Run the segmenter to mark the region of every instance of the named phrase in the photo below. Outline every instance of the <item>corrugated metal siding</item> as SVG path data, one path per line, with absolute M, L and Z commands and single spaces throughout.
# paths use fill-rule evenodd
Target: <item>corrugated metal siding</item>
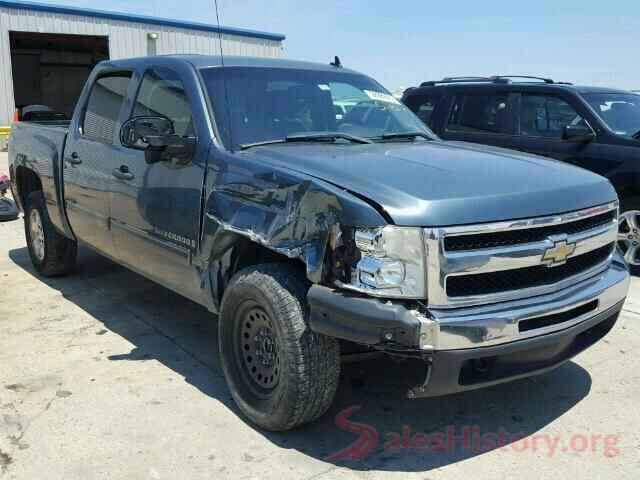
M 147 33 L 154 32 L 159 34 L 156 44 L 156 54 L 187 53 L 219 55 L 218 33 L 200 31 L 164 26 L 55 13 L 4 8 L 0 8 L 0 125 L 6 125 L 10 123 L 14 107 L 13 88 L 9 36 L 9 31 L 25 31 L 30 32 L 109 36 L 110 59 L 143 56 L 147 54 Z M 223 34 L 223 53 L 231 55 L 242 55 L 264 57 L 280 57 L 283 43 L 274 40 L 245 37 L 237 35 Z

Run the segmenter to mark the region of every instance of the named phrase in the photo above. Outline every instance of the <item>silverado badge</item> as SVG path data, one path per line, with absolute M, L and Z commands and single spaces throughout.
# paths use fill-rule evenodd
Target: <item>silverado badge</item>
M 558 242 L 554 243 L 554 246 L 546 250 L 543 257 L 543 261 L 546 262 L 548 267 L 558 266 L 565 264 L 567 260 L 575 251 L 576 245 L 572 243 L 567 243 L 566 239 Z

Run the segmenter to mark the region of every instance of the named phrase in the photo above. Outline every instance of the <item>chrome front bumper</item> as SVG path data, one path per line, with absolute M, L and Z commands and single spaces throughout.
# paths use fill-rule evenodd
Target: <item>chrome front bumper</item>
M 570 329 L 608 310 L 625 299 L 629 288 L 629 273 L 621 254 L 616 250 L 609 268 L 589 278 L 562 290 L 530 298 L 474 307 L 451 309 L 430 309 L 430 318 L 420 315 L 420 349 L 428 351 L 469 349 L 499 345 Z M 520 322 L 563 313 L 597 301 L 597 306 L 588 312 L 549 326 L 521 331 Z

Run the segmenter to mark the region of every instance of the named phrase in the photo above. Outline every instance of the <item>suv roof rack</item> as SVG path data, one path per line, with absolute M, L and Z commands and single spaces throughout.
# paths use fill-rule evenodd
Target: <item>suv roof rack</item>
M 541 77 L 532 76 L 516 75 L 497 75 L 490 78 L 497 82 L 503 81 L 508 84 L 511 80 L 509 79 L 537 80 L 546 84 L 551 84 L 556 83 L 552 79 Z
M 493 80 L 489 77 L 465 76 L 467 77 L 446 77 L 441 80 L 437 81 L 427 81 L 420 84 L 421 87 L 429 86 L 433 86 L 437 84 L 452 83 L 469 83 L 486 82 L 490 82 Z
M 506 83 L 504 84 L 512 83 L 512 79 L 519 79 L 527 81 L 534 80 L 546 84 L 557 84 L 572 85 L 568 82 L 556 82 L 549 78 L 519 75 L 496 75 L 488 77 L 474 76 L 450 77 L 446 77 L 438 81 L 429 81 L 423 82 L 419 85 L 422 87 L 434 86 L 439 84 L 456 83 Z

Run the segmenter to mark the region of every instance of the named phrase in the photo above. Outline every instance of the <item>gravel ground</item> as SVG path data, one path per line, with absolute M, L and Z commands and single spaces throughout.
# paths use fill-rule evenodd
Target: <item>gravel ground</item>
M 216 318 L 204 309 L 86 250 L 81 250 L 77 275 L 58 279 L 37 278 L 28 258 L 21 221 L 0 224 L 0 479 L 197 479 L 250 478 L 263 479 L 432 478 L 600 478 L 637 479 L 640 472 L 640 359 L 640 279 L 633 279 L 630 296 L 616 328 L 600 343 L 550 374 L 485 390 L 436 399 L 404 400 L 403 377 L 412 366 L 379 359 L 345 366 L 335 406 L 321 421 L 293 432 L 274 434 L 259 431 L 242 420 L 228 393 L 217 357 Z M 359 437 L 335 425 L 335 416 L 351 407 L 359 407 L 349 418 L 364 425 L 374 440 L 367 456 L 347 461 L 329 458 Z M 476 445 L 463 441 L 465 433 L 482 440 Z M 455 434 L 449 449 L 441 440 L 449 432 Z M 0 154 L 0 172 L 6 172 L 6 154 Z M 506 440 L 504 446 L 491 445 L 489 438 Z

